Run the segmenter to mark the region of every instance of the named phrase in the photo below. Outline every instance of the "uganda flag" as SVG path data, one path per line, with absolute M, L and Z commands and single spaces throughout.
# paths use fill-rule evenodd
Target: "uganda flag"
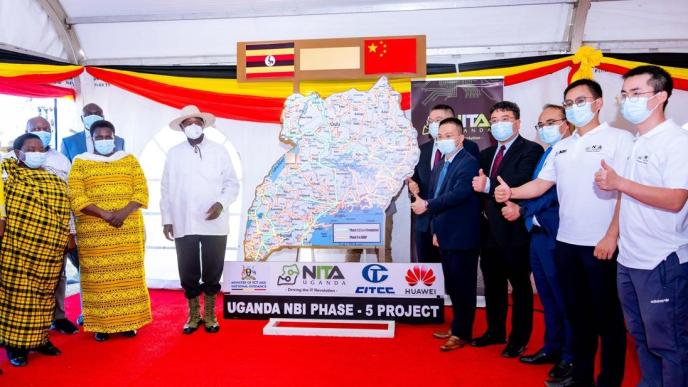
M 245 48 L 245 69 L 247 79 L 268 78 L 290 78 L 294 76 L 294 59 L 295 55 L 294 42 L 286 42 L 283 43 L 248 44 Z

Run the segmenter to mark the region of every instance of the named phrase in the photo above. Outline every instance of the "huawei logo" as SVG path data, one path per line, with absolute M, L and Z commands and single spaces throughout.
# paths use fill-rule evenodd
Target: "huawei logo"
M 416 265 L 407 271 L 405 278 L 407 282 L 410 286 L 414 286 L 421 282 L 426 286 L 430 286 L 434 283 L 436 278 L 432 269 L 425 266 L 420 266 Z

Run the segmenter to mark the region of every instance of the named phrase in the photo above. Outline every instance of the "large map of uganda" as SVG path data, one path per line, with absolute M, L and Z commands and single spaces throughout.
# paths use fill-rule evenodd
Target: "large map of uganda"
M 262 261 L 267 259 L 270 253 L 284 247 L 314 247 L 357 246 L 363 243 L 336 242 L 334 226 L 338 224 L 375 225 L 384 224 L 384 213 L 392 198 L 401 188 L 405 178 L 410 177 L 418 160 L 417 132 L 400 108 L 400 94 L 394 91 L 383 76 L 368 92 L 351 89 L 342 93 L 334 94 L 325 99 L 314 93 L 307 96 L 295 94 L 286 99 L 280 140 L 294 146 L 277 161 L 263 181 L 256 189 L 255 198 L 248 212 L 244 248 L 244 261 Z

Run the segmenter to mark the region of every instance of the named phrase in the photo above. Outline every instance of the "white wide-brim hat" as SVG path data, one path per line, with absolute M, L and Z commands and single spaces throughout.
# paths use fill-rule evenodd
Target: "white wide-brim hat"
M 189 118 L 196 117 L 201 118 L 204 123 L 204 128 L 211 126 L 215 123 L 215 116 L 209 113 L 205 113 L 201 112 L 195 105 L 189 105 L 182 108 L 180 112 L 180 116 L 176 118 L 170 122 L 169 127 L 173 130 L 181 131 L 182 129 L 180 125 L 183 121 Z

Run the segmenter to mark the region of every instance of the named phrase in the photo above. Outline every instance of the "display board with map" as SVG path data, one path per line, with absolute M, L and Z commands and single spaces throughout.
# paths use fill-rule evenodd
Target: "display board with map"
M 264 261 L 274 251 L 287 247 L 350 247 L 383 246 L 385 210 L 401 188 L 406 178 L 411 176 L 419 156 L 416 131 L 401 109 L 400 95 L 391 88 L 386 78 L 382 77 L 369 91 L 352 90 L 332 95 L 325 99 L 314 93 L 307 96 L 295 94 L 286 99 L 280 140 L 294 146 L 279 159 L 256 189 L 255 198 L 248 212 L 244 248 L 244 261 Z

